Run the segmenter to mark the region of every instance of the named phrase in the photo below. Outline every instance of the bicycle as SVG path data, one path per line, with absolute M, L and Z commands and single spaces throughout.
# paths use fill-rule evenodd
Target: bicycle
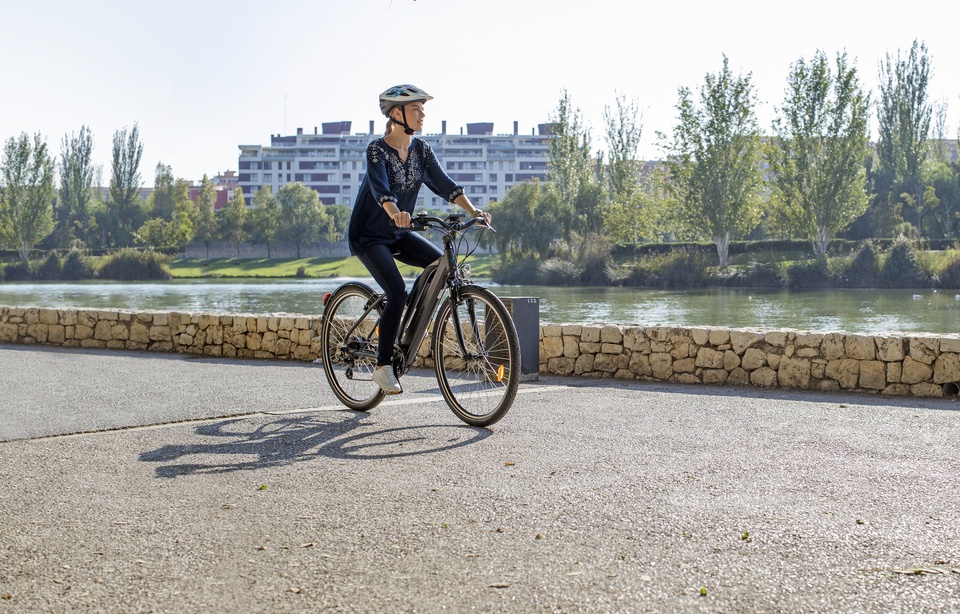
M 451 215 L 444 220 L 421 212 L 411 220 L 413 231 L 439 230 L 442 234 L 443 257 L 425 268 L 414 284 L 408 299 L 394 351 L 393 368 L 398 379 L 413 367 L 418 358 L 432 360 L 441 395 L 457 417 L 472 426 L 490 426 L 505 416 L 513 403 L 519 385 L 520 365 L 519 341 L 513 320 L 503 303 L 493 292 L 469 280 L 470 266 L 466 261 L 473 251 L 460 254 L 465 241 L 464 232 L 474 227 L 491 228 L 478 217 L 462 223 L 462 214 Z M 377 362 L 379 320 L 386 297 L 361 282 L 347 282 L 323 297 L 324 308 L 320 332 L 320 359 L 333 392 L 344 405 L 358 411 L 370 411 L 387 396 L 371 378 Z M 420 348 L 434 314 L 432 336 L 428 351 L 421 355 Z

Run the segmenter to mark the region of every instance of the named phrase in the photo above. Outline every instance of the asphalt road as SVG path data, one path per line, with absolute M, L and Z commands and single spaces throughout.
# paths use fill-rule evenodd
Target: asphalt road
M 828 612 L 954 612 L 960 610 L 960 419 L 958 402 L 554 378 L 523 384 L 510 415 L 489 430 L 465 427 L 447 410 L 428 371 L 405 377 L 407 392 L 365 415 L 338 408 L 317 366 L 292 363 L 189 358 L 184 356 L 0 346 L 0 612 Z

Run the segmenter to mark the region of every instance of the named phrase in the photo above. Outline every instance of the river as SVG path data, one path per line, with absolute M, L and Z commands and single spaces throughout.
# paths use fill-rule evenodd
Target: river
M 927 290 L 831 290 L 792 292 L 779 290 L 729 289 L 671 290 L 590 287 L 490 286 L 501 296 L 539 297 L 541 321 L 550 323 L 589 322 L 654 325 L 789 328 L 820 331 L 837 330 L 866 333 L 894 331 L 949 333 L 960 331 L 960 294 Z M 343 279 L 277 280 L 175 280 L 167 282 L 135 283 L 111 282 L 0 283 L 0 305 L 45 307 L 50 308 L 73 307 L 244 313 L 275 313 L 320 314 L 322 294 L 335 288 Z

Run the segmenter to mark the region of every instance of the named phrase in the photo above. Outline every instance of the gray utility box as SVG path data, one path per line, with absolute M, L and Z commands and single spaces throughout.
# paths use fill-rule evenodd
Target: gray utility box
M 521 358 L 520 381 L 539 381 L 539 342 L 540 336 L 539 297 L 500 297 L 513 319 L 518 334 Z

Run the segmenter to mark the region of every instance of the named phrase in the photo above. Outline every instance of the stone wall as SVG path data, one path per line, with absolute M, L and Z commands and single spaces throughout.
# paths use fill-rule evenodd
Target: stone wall
M 591 378 L 612 378 L 700 384 L 773 387 L 830 391 L 842 390 L 927 397 L 956 396 L 960 389 L 960 335 L 916 335 L 895 333 L 871 335 L 825 332 L 707 328 L 652 327 L 602 324 L 540 325 L 540 373 Z M 285 314 L 255 315 L 0 307 L 0 343 L 34 344 L 186 353 L 209 356 L 310 361 L 318 357 L 320 318 Z M 421 347 L 421 363 L 429 365 L 429 351 Z

